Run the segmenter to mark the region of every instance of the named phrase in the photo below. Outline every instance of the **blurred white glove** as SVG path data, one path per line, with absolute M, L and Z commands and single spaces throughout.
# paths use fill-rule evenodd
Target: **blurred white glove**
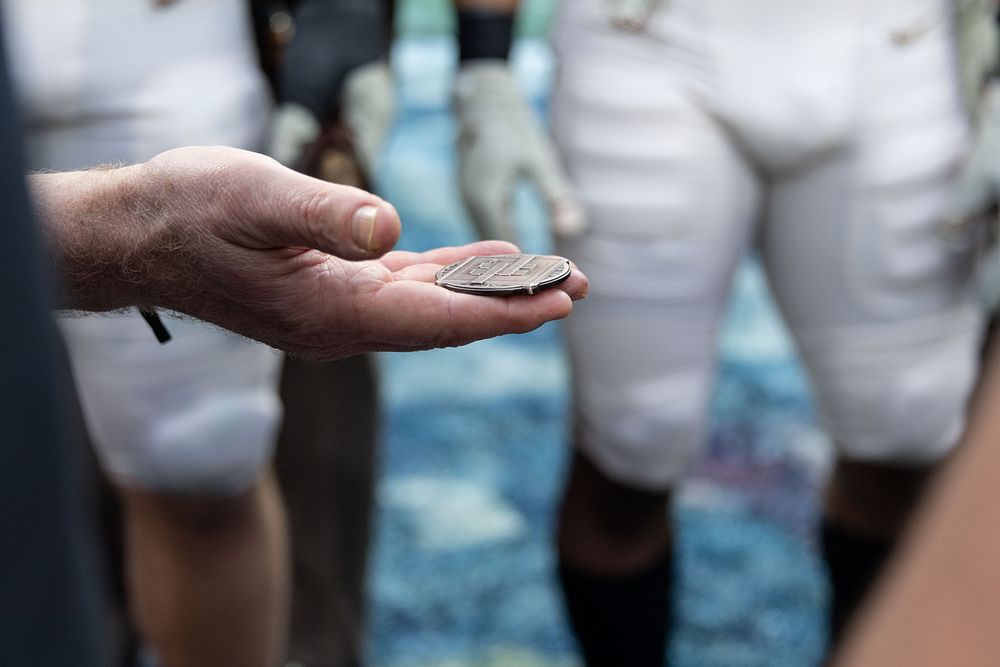
M 977 222 L 1000 200 L 1000 84 L 991 82 L 983 94 L 975 142 L 961 169 L 949 207 L 942 221 L 943 233 L 947 238 L 963 243 L 967 242 L 973 237 Z M 1000 306 L 1000 249 L 994 248 L 984 260 L 979 286 L 981 299 L 989 310 L 996 311 Z
M 374 182 L 373 178 L 376 164 L 395 117 L 395 99 L 392 72 L 387 62 L 380 60 L 354 69 L 346 78 L 342 95 L 342 119 L 352 134 L 355 152 L 359 162 L 369 182 Z
M 980 216 L 996 203 L 1000 194 L 1000 85 L 992 81 L 983 94 L 975 141 L 963 165 L 958 178 L 952 200 L 946 214 L 946 221 L 960 225 Z
M 975 224 L 1000 198 L 1000 88 L 995 78 L 984 85 L 988 74 L 997 67 L 1000 44 L 996 21 L 997 0 L 956 0 L 955 24 L 961 91 L 968 111 L 976 127 L 976 139 L 959 175 L 951 203 L 942 221 L 943 235 L 959 242 L 967 242 L 973 237 Z M 994 248 L 984 260 L 979 281 L 980 299 L 991 312 L 1000 309 L 1000 249 Z
M 376 61 L 352 70 L 346 77 L 341 94 L 341 119 L 351 133 L 354 150 L 364 174 L 370 181 L 377 159 L 394 118 L 394 93 L 392 75 L 388 64 L 383 61 Z M 266 150 L 268 154 L 286 166 L 296 166 L 306 148 L 320 138 L 323 127 L 314 114 L 304 106 L 294 103 L 283 103 L 274 113 L 270 127 Z
M 516 228 L 513 220 L 511 203 L 516 182 L 521 176 L 533 179 L 548 206 L 555 234 L 572 235 L 582 232 L 584 225 L 583 212 L 564 174 L 554 147 L 515 85 L 509 66 L 503 60 L 477 60 L 462 65 L 456 83 L 455 100 L 460 128 L 458 151 L 461 191 L 470 215 L 481 237 L 516 241 Z
M 320 122 L 310 110 L 298 103 L 283 103 L 273 113 L 266 141 L 266 153 L 285 166 L 294 167 L 297 163 L 306 147 L 317 139 L 322 128 Z
M 952 200 L 943 220 L 943 233 L 953 237 L 961 237 L 970 224 L 990 207 L 997 198 L 997 189 L 1000 184 L 1000 95 L 996 89 L 997 82 L 988 78 L 990 72 L 998 63 L 998 48 L 1000 44 L 995 15 L 997 8 L 996 0 L 955 0 L 955 35 L 957 44 L 960 86 L 966 109 L 976 132 L 975 142 L 963 165 Z
M 980 94 L 987 76 L 997 66 L 1000 55 L 1000 42 L 996 24 L 997 0 L 955 0 L 954 28 L 956 38 L 961 92 L 969 114 L 974 115 L 978 106 Z

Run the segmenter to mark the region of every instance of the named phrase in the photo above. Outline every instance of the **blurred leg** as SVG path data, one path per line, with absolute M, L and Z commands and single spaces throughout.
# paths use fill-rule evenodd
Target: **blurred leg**
M 838 461 L 826 493 L 823 544 L 831 579 L 831 629 L 834 642 L 893 547 L 936 464 L 946 457 L 959 436 L 976 371 L 981 322 L 968 292 L 972 259 L 968 251 L 946 245 L 937 232 L 937 222 L 949 198 L 956 166 L 964 148 L 965 126 L 954 84 L 949 26 L 944 19 L 906 49 L 893 46 L 883 36 L 913 10 L 910 2 L 878 5 L 882 14 L 871 17 L 860 46 L 864 64 L 859 73 L 861 107 L 852 141 L 776 179 L 762 247 L 773 291 L 797 341 L 814 386 L 820 414 L 838 450 Z
M 642 569 L 672 546 L 672 522 L 669 512 L 670 491 L 659 492 L 637 489 L 608 478 L 582 453 L 574 451 L 560 509 L 558 541 L 559 550 L 569 564 L 581 569 L 612 574 Z
M 276 467 L 288 510 L 292 545 L 293 581 L 289 657 L 291 663 L 313 667 L 355 667 L 364 664 L 367 562 L 376 468 L 378 413 L 378 390 L 373 356 L 365 355 L 324 364 L 286 360 L 281 389 L 286 416 L 280 435 Z M 287 53 L 282 101 L 296 102 L 309 108 L 324 125 L 320 137 L 304 151 L 296 166 L 321 179 L 371 190 L 378 181 L 373 171 L 394 112 L 391 75 L 385 66 L 393 36 L 394 0 L 339 0 L 303 3 L 296 10 L 296 36 Z
M 911 530 L 907 534 L 898 558 L 894 559 L 871 604 L 867 605 L 838 656 L 837 665 L 856 667 L 895 665 L 922 667 L 943 665 L 990 666 L 1000 663 L 1000 644 L 996 630 L 997 605 L 1000 595 L 997 563 L 1000 558 L 1000 533 L 990 528 L 1000 523 L 997 476 L 1000 465 L 1000 409 L 1000 357 L 992 356 L 988 361 L 959 451 L 934 485 Z
M 585 662 L 588 666 L 635 665 L 662 665 L 666 639 L 670 625 L 673 570 L 672 553 L 672 525 L 669 512 L 670 492 L 650 492 L 632 488 L 609 479 L 582 454 L 575 451 L 560 510 L 558 538 L 559 575 L 572 627 L 579 641 Z
M 73 383 L 66 383 L 74 437 L 81 450 L 80 472 L 83 479 L 82 490 L 88 505 L 88 518 L 92 518 L 96 557 L 107 593 L 104 610 L 104 625 L 107 630 L 104 642 L 109 665 L 116 667 L 135 667 L 140 644 L 128 607 L 124 553 L 123 511 L 121 501 L 114 487 L 101 469 L 87 433 L 86 424 Z
M 288 587 L 285 521 L 274 476 L 266 474 L 247 493 L 223 498 L 192 497 L 122 489 L 125 506 L 127 560 L 132 603 L 140 632 L 154 646 L 165 666 L 273 667 L 282 661 L 285 645 Z
M 371 356 L 360 356 L 324 364 L 287 360 L 282 379 L 282 396 L 285 406 L 285 420 L 279 441 L 276 467 L 288 510 L 291 539 L 293 580 L 289 659 L 310 667 L 353 667 L 363 664 L 367 560 L 376 462 L 378 403 L 376 378 Z
M 671 490 L 700 451 L 714 367 L 715 333 L 732 276 L 745 247 L 758 204 L 759 189 L 753 174 L 716 122 L 700 108 L 685 76 L 700 55 L 688 52 L 678 68 L 672 56 L 685 49 L 660 32 L 690 28 L 690 21 L 675 21 L 667 4 L 662 23 L 640 38 L 610 28 L 601 2 L 566 2 L 556 44 L 562 63 L 552 101 L 552 130 L 571 178 L 585 208 L 588 227 L 584 235 L 560 241 L 559 251 L 586 269 L 592 290 L 566 323 L 573 376 L 575 450 L 559 516 L 560 581 L 570 620 L 588 667 L 661 667 L 671 620 L 672 534 L 668 513 Z
M 277 374 L 281 358 L 270 349 L 190 320 L 167 318 L 174 340 L 161 346 L 138 315 L 63 321 L 75 376 L 90 435 L 105 472 L 117 483 L 124 504 L 125 556 L 131 606 L 144 639 L 169 665 L 202 664 L 235 665 L 274 664 L 283 652 L 288 577 L 283 514 L 273 482 L 261 475 L 271 457 L 281 413 Z
M 125 564 L 124 523 L 122 502 L 113 485 L 104 475 L 91 455 L 87 464 L 87 482 L 85 490 L 94 503 L 96 512 L 95 531 L 97 538 L 100 559 L 105 566 L 108 592 L 106 615 L 106 624 L 109 634 L 106 644 L 111 666 L 120 667 L 134 667 L 141 647 L 141 642 L 130 614 Z M 81 435 L 81 442 L 86 442 L 86 438 Z
M 830 639 L 833 646 L 838 643 L 850 618 L 879 574 L 885 562 L 889 559 L 936 466 L 926 465 L 909 467 L 873 462 L 857 461 L 839 458 L 826 488 L 825 519 L 822 529 L 822 544 L 831 579 Z
M 849 529 L 853 532 L 875 539 L 893 540 L 898 537 L 912 510 L 930 479 L 935 466 L 930 464 L 907 467 L 871 461 L 861 461 L 839 458 L 828 483 L 824 501 L 828 519 Z

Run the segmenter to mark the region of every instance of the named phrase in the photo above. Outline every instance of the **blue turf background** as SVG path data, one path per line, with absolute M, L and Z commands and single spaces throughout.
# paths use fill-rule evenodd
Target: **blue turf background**
M 381 356 L 386 420 L 371 582 L 370 656 L 376 667 L 540 666 L 576 664 L 554 586 L 550 529 L 566 452 L 567 373 L 557 324 L 530 334 L 484 342 L 461 349 Z M 678 508 L 680 562 L 679 623 L 670 652 L 671 664 L 681 666 L 799 666 L 816 664 L 823 627 L 820 611 L 827 595 L 813 544 L 819 484 L 829 465 L 828 443 L 816 427 L 805 383 L 755 264 L 749 259 L 738 278 L 720 348 L 719 376 L 712 406 L 713 428 L 701 462 L 684 488 Z M 450 38 L 435 31 L 445 25 L 442 2 L 411 2 L 401 15 L 405 35 L 393 53 L 399 81 L 400 118 L 380 168 L 379 191 L 399 208 L 405 226 L 401 248 L 416 249 L 468 242 L 473 238 L 457 192 L 453 146 L 455 126 L 447 103 L 455 56 Z M 552 2 L 535 1 L 513 58 L 523 89 L 542 113 L 551 74 L 551 56 L 539 34 Z M 527 251 L 547 252 L 544 210 L 528 189 L 518 194 L 516 208 Z

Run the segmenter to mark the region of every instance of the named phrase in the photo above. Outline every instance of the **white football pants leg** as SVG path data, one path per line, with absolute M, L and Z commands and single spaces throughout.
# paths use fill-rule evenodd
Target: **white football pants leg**
M 965 143 L 965 125 L 958 101 L 946 2 L 894 0 L 798 3 L 781 0 L 663 0 L 644 31 L 635 33 L 612 28 L 603 0 L 565 2 L 555 40 L 561 68 L 553 99 L 553 130 L 588 215 L 589 232 L 560 248 L 589 274 L 592 290 L 566 322 L 573 366 L 579 446 L 610 476 L 641 487 L 666 488 L 683 474 L 704 439 L 706 409 L 714 369 L 715 335 L 733 272 L 750 239 L 758 239 L 775 295 L 801 350 L 827 427 L 845 456 L 893 463 L 926 462 L 942 456 L 954 442 L 974 377 L 980 322 L 967 293 L 970 257 L 941 243 L 933 231 Z M 893 37 L 897 29 L 914 30 L 917 37 L 903 43 Z
M 246 0 L 184 0 L 161 7 L 151 0 L 4 0 L 5 23 L 15 79 L 25 110 L 29 161 L 32 169 L 78 169 L 98 164 L 139 162 L 179 145 L 216 144 L 252 149 L 260 148 L 271 102 L 257 59 Z M 125 315 L 60 320 L 86 421 L 104 468 L 119 483 L 154 491 L 229 494 L 248 488 L 271 458 L 282 411 L 277 389 L 281 357 L 269 348 L 199 322 L 163 317 L 174 339 L 162 347 L 137 312 Z

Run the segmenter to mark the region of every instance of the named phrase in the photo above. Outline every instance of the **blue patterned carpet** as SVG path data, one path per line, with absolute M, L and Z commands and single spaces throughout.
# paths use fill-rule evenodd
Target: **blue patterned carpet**
M 387 420 L 372 580 L 371 659 L 377 667 L 577 665 L 554 586 L 550 530 L 566 453 L 567 377 L 558 324 L 530 334 L 484 342 L 460 349 L 381 357 Z M 719 376 L 712 406 L 713 428 L 704 457 L 684 489 L 677 511 L 680 534 L 679 624 L 670 651 L 671 664 L 683 667 L 802 666 L 816 664 L 823 627 L 821 612 L 826 594 L 812 534 L 818 505 L 818 485 L 829 465 L 828 443 L 816 427 L 805 384 L 752 259 L 738 277 L 720 352 Z M 398 206 L 406 227 L 401 247 L 418 249 L 473 240 L 460 204 L 451 149 L 456 127 L 448 109 L 448 92 L 454 53 L 443 38 L 410 38 L 398 45 L 396 65 L 402 86 L 401 117 L 381 170 L 380 191 Z M 552 67 L 544 44 L 527 40 L 518 46 L 515 63 L 524 88 L 541 107 Z M 548 251 L 542 207 L 529 191 L 518 194 L 517 209 L 527 251 Z

